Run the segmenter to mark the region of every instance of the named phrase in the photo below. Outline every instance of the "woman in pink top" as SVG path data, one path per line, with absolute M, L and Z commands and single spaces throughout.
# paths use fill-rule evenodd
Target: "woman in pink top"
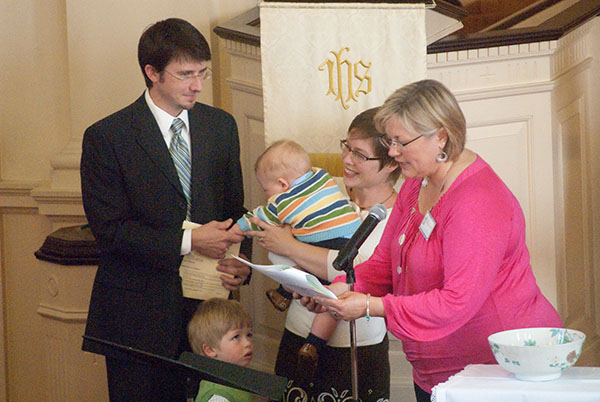
M 524 327 L 562 327 L 561 319 L 554 308 L 542 294 L 533 275 L 525 239 L 525 223 L 522 211 L 515 197 L 487 163 L 472 151 L 465 149 L 466 125 L 464 116 L 455 98 L 443 84 L 433 80 L 424 80 L 403 87 L 390 96 L 375 116 L 375 121 L 390 155 L 398 162 L 406 179 L 400 191 L 380 243 L 369 260 L 357 266 L 355 291 L 341 294 L 339 300 L 317 299 L 321 306 L 348 321 L 364 316 L 383 316 L 388 330 L 402 341 L 404 351 L 413 368 L 413 377 L 418 401 L 429 401 L 432 387 L 474 363 L 496 363 L 486 337 L 498 331 Z M 342 293 L 347 287 L 342 278 L 331 286 L 336 293 Z

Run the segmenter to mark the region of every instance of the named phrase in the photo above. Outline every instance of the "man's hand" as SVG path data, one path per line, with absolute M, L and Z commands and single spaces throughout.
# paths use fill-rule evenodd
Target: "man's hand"
M 227 231 L 232 222 L 232 218 L 225 221 L 212 221 L 196 229 L 192 229 L 192 249 L 205 256 L 217 259 L 220 259 L 224 257 L 227 249 L 233 243 L 238 243 L 242 241 L 244 236 Z
M 228 230 L 229 232 L 239 236 L 244 236 L 244 232 L 241 230 L 240 226 L 236 223 Z
M 217 268 L 218 271 L 229 275 L 221 275 L 222 285 L 224 288 L 231 291 L 238 290 L 246 280 L 250 273 L 250 269 L 248 266 L 233 258 L 227 258 L 219 261 Z M 243 254 L 239 254 L 241 258 L 248 260 Z

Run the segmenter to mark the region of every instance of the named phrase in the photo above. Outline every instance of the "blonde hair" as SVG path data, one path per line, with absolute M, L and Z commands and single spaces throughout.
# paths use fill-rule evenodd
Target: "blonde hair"
M 383 133 L 387 122 L 393 118 L 398 119 L 405 129 L 419 135 L 432 136 L 436 134 L 443 127 L 449 137 L 443 149 L 451 160 L 457 158 L 464 148 L 466 140 L 466 123 L 464 115 L 455 97 L 447 87 L 438 81 L 434 80 L 421 80 L 405 86 L 395 91 L 382 105 L 374 118 L 377 129 Z
M 308 154 L 300 144 L 290 140 L 279 140 L 270 145 L 257 159 L 255 163 L 255 173 L 260 169 L 270 177 L 274 179 L 282 177 L 291 182 L 311 170 L 311 162 Z
M 201 345 L 206 344 L 212 347 L 218 347 L 224 335 L 230 330 L 248 327 L 252 328 L 252 321 L 246 309 L 237 301 L 218 298 L 211 298 L 201 303 L 194 314 L 188 325 L 188 338 L 192 349 L 195 353 L 204 355 Z

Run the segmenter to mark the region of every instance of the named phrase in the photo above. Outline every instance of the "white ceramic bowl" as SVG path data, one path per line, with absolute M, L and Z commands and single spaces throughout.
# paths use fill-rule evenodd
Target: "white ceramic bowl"
M 500 332 L 490 335 L 488 338 L 493 354 L 500 365 L 507 370 L 515 374 L 517 379 L 529 381 L 545 381 L 559 378 L 562 372 L 574 364 L 580 356 L 582 347 L 586 336 L 583 332 L 571 329 L 557 328 L 525 328 Z

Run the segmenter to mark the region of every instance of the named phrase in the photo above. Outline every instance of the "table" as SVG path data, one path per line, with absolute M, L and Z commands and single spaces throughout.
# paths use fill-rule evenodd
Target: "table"
M 437 402 L 565 402 L 600 402 L 600 367 L 572 367 L 564 371 L 559 379 L 541 382 L 522 381 L 516 379 L 514 375 L 498 365 L 486 365 L 479 364 L 468 366 L 461 372 L 453 376 L 447 381 L 434 387 L 432 394 L 432 401 Z

